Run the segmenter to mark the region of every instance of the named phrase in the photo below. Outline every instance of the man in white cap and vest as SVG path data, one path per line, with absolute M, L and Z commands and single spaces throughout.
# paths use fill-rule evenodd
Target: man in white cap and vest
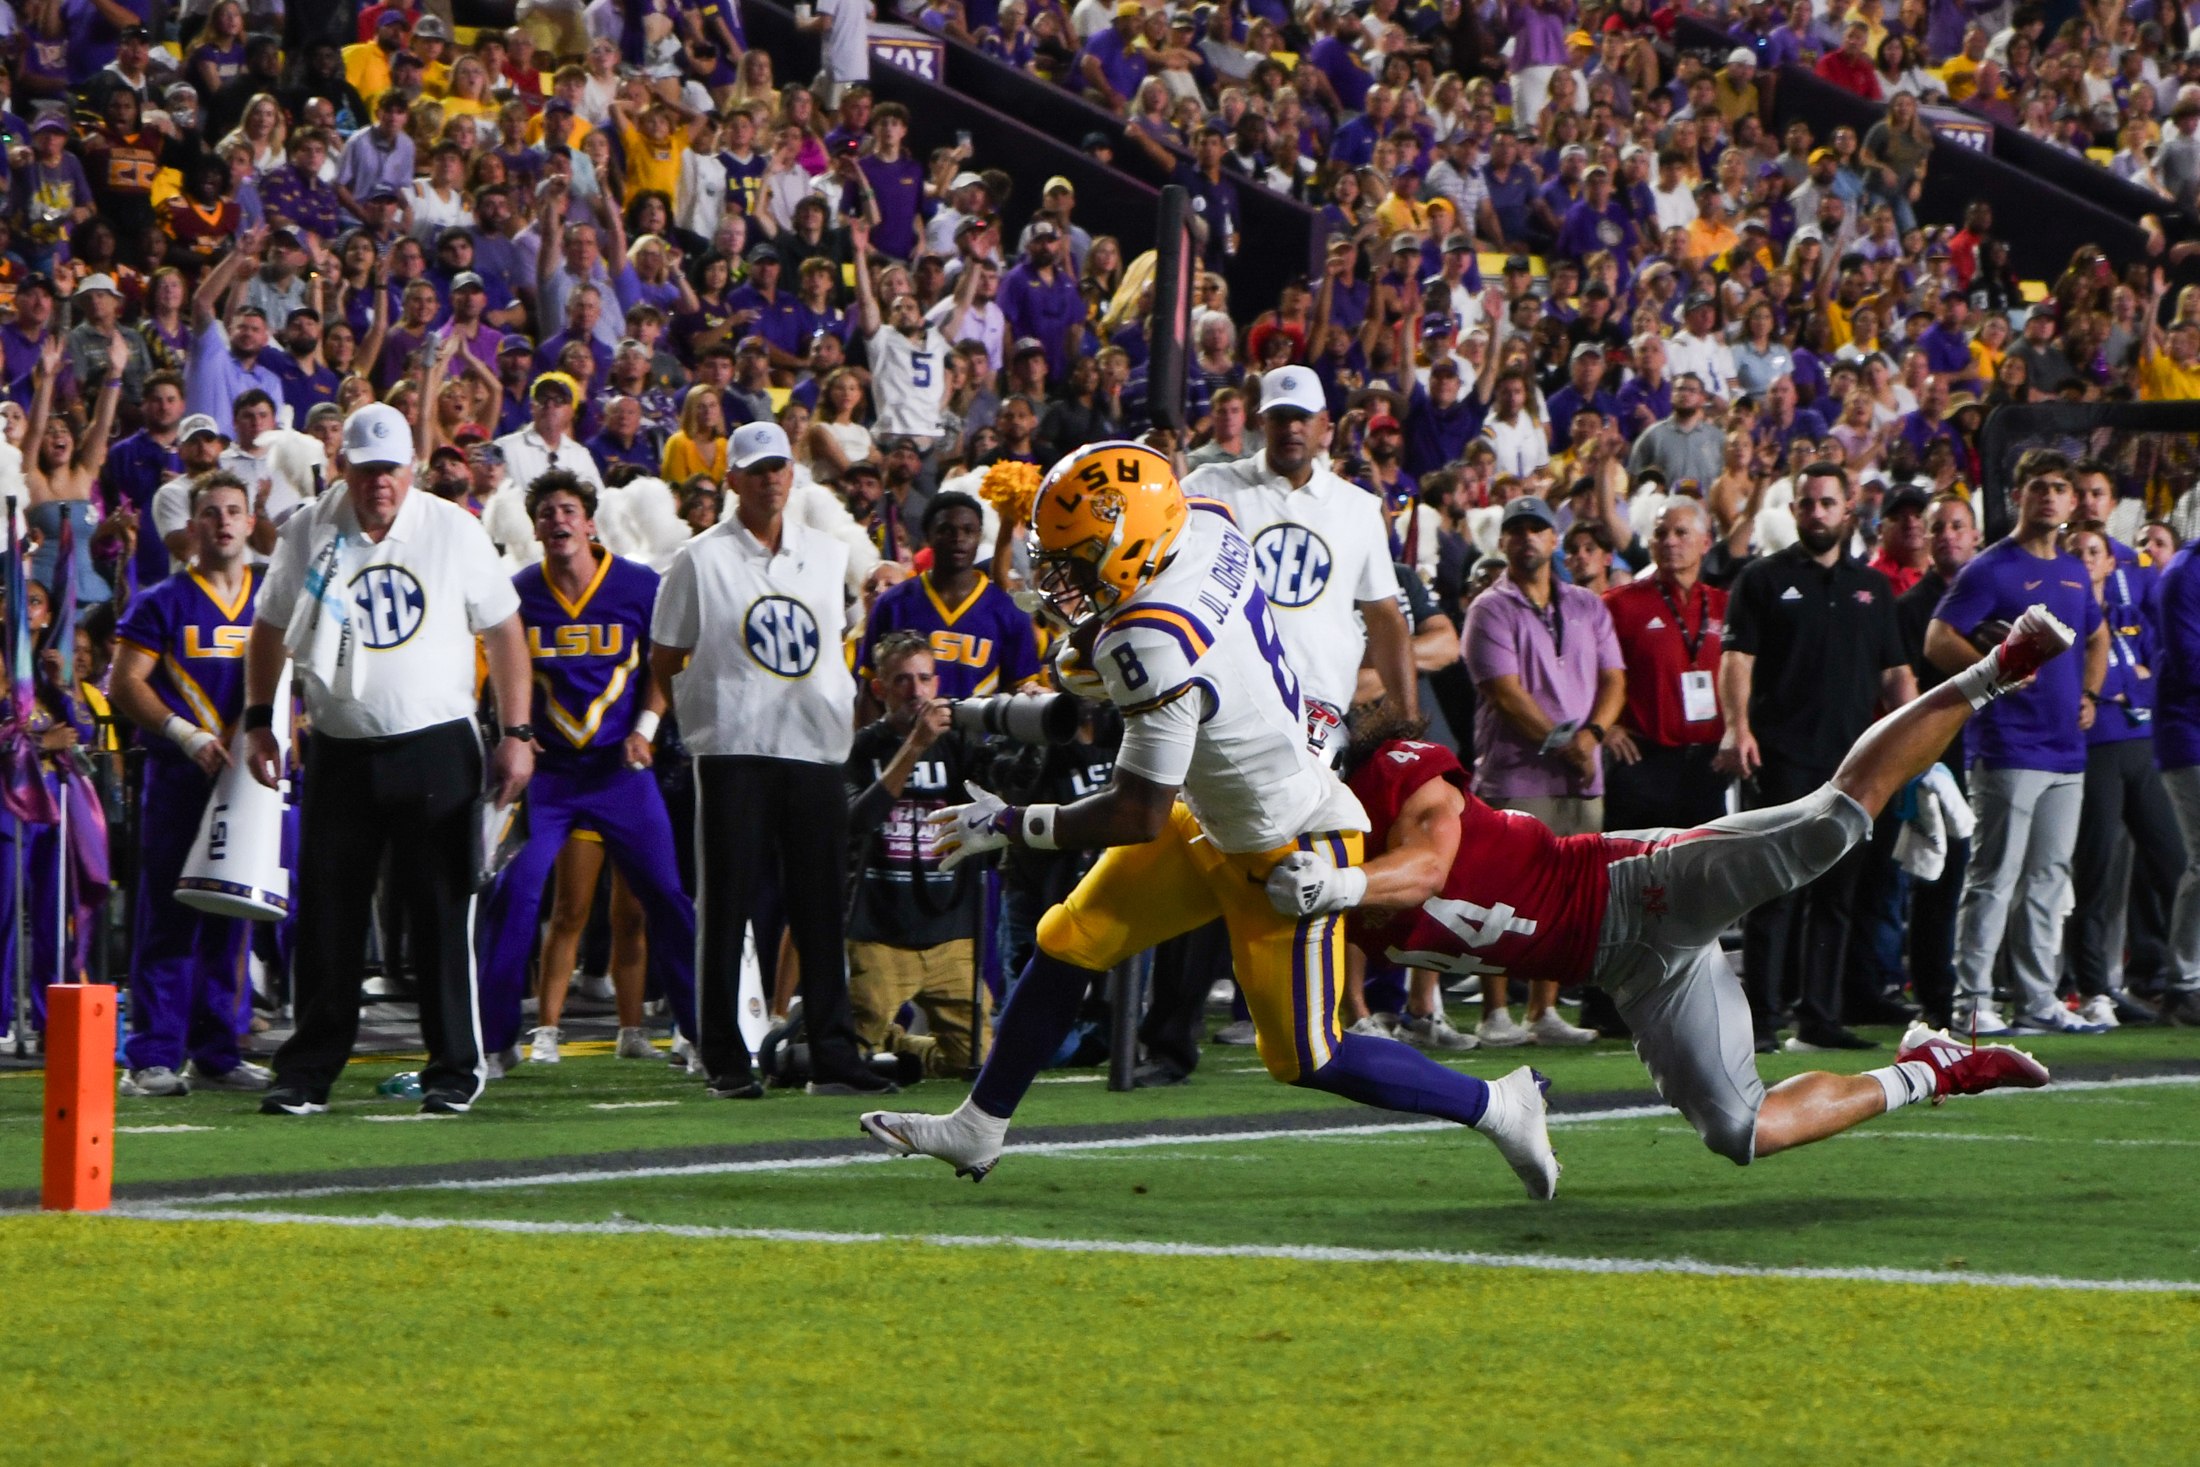
M 1316 462 L 1327 445 L 1330 425 L 1324 389 L 1314 371 L 1301 365 L 1270 370 L 1259 382 L 1264 451 L 1252 458 L 1201 467 L 1183 481 L 1187 496 L 1212 498 L 1228 506 L 1253 547 L 1255 575 L 1268 604 L 1287 663 L 1299 682 L 1312 748 L 1326 756 L 1342 751 L 1344 717 L 1351 707 L 1360 669 L 1369 652 L 1387 698 L 1408 716 L 1417 712 L 1417 676 L 1380 500 Z
M 756 1099 L 764 1094 L 736 1019 L 743 935 L 767 882 L 777 877 L 797 953 L 813 1094 L 879 1094 L 898 1088 L 870 1071 L 859 1056 L 847 992 L 843 932 L 848 820 L 842 769 L 853 741 L 855 682 L 843 657 L 845 544 L 784 515 L 793 480 L 792 451 L 783 429 L 768 420 L 736 429 L 729 450 L 733 513 L 687 543 L 662 577 L 651 628 L 653 675 L 671 693 L 683 741 L 694 759 L 700 957 L 697 967 L 698 1050 L 713 1098 Z
M 263 1115 L 323 1113 L 356 1037 L 367 933 L 385 853 L 394 850 L 390 891 L 411 941 L 427 1062 L 420 1073 L 423 1112 L 462 1115 L 478 1097 L 487 1073 L 481 1049 L 472 937 L 479 800 L 505 806 L 519 797 L 533 771 L 530 664 L 513 583 L 481 524 L 461 507 L 413 489 L 414 443 L 408 423 L 395 409 L 375 403 L 356 410 L 343 425 L 343 483 L 293 515 L 283 527 L 260 593 L 248 650 L 244 720 L 251 773 L 271 788 L 279 779 L 273 700 L 282 663 L 290 659 L 314 729 L 305 742 L 302 828 L 294 887 L 298 925 L 295 965 L 296 1030 L 275 1055 Z M 504 722 L 486 751 L 476 716 L 476 639 Z

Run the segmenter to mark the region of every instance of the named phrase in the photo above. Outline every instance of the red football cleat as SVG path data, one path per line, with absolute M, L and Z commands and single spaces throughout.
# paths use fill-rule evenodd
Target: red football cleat
M 2075 633 L 2050 613 L 2045 606 L 2036 604 L 2030 607 L 2019 617 L 1998 647 L 1999 663 L 1997 683 L 2013 685 L 2032 675 L 2043 665 L 2071 648 L 2077 639 Z
M 1903 1036 L 1896 1062 L 1922 1061 L 1932 1065 L 1936 1084 L 1935 1105 L 1952 1095 L 1981 1093 L 2005 1087 L 2038 1088 L 2049 1084 L 2049 1070 L 2028 1054 L 2009 1045 L 1994 1044 L 1979 1046 L 1953 1039 L 1946 1031 L 1930 1029 L 1914 1022 Z

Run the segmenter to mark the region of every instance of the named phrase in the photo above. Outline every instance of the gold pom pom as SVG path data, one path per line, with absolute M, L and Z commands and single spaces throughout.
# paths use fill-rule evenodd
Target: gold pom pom
M 1001 460 L 988 468 L 980 486 L 980 497 L 994 508 L 1005 526 L 1028 522 L 1034 497 L 1043 476 L 1038 465 Z

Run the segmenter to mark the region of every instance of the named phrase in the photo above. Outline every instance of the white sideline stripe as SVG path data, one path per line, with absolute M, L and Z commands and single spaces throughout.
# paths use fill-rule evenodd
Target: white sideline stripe
M 823 1170 L 899 1159 L 880 1152 L 821 1157 L 632 1168 L 611 1171 L 547 1173 L 522 1177 L 474 1179 L 425 1183 L 272 1189 L 211 1194 L 187 1200 L 175 1199 L 168 1205 L 193 1207 L 278 1200 L 305 1200 L 364 1193 L 419 1191 L 487 1191 L 525 1187 L 780 1171 Z M 1259 1130 L 1190 1136 L 1149 1136 L 1078 1142 L 1007 1144 L 1005 1153 L 1039 1154 L 1231 1143 L 1277 1139 L 1308 1140 L 1449 1130 L 1451 1122 L 1431 1121 L 1305 1130 Z M 2097 1081 L 2058 1082 L 2039 1089 L 1986 1092 L 1988 1096 L 2036 1095 L 2174 1085 L 2200 1085 L 2200 1075 L 2135 1077 Z M 1656 1105 L 1550 1115 L 1547 1123 L 1554 1128 L 1672 1115 L 1671 1107 Z M 427 1117 L 408 1115 L 361 1119 L 410 1120 Z M 117 1212 L 134 1211 L 128 1204 L 117 1204 Z
M 220 1193 L 148 1206 L 196 1206 L 277 1200 L 304 1200 L 367 1193 L 425 1191 L 488 1191 L 529 1187 L 763 1172 L 820 1170 L 901 1160 L 883 1151 L 830 1156 L 554 1173 L 515 1177 L 454 1180 L 411 1184 L 358 1185 Z M 1220 1144 L 1270 1140 L 1314 1140 L 1461 1129 L 1447 1121 L 1428 1121 L 1317 1129 L 1276 1129 L 1183 1136 L 1146 1136 L 1073 1142 L 1009 1143 L 1006 1153 L 1041 1155 Z M 1665 1106 L 1645 1106 L 1550 1116 L 1552 1127 L 1588 1122 L 1636 1119 L 1673 1113 Z M 129 1204 L 119 1204 L 117 1210 L 134 1211 Z
M 1441 1265 L 1613 1275 L 1672 1274 L 1702 1277 L 1760 1278 L 2121 1293 L 2193 1293 L 2200 1282 L 2147 1279 L 2088 1279 L 2049 1275 L 1973 1274 L 1951 1271 L 1853 1267 L 1767 1267 L 1713 1264 L 1690 1259 L 1642 1259 L 1377 1249 L 1299 1245 L 1205 1245 L 1189 1243 L 987 1235 L 858 1233 L 641 1223 L 627 1220 L 580 1222 L 407 1217 L 392 1214 L 358 1217 L 264 1211 L 208 1214 L 189 1209 L 149 1207 L 111 1214 L 125 1219 L 176 1222 L 234 1221 L 262 1225 L 295 1225 L 422 1230 L 458 1229 L 521 1235 L 661 1235 L 691 1239 L 855 1245 L 910 1241 L 931 1246 L 1178 1258 L 1243 1258 L 1316 1263 Z
M 219 1128 L 208 1126 L 185 1124 L 169 1124 L 164 1125 L 124 1126 L 114 1128 L 117 1134 L 164 1134 L 211 1131 Z
M 606 1103 L 591 1103 L 588 1108 L 603 1111 L 610 1111 L 649 1108 L 666 1108 L 678 1106 L 681 1102 L 673 1100 L 653 1100 L 649 1101 L 614 1102 Z

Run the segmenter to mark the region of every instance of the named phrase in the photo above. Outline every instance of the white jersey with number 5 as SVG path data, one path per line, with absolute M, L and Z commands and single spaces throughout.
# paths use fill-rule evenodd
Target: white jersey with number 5
M 1380 503 L 1373 495 L 1327 470 L 1317 467 L 1305 485 L 1295 489 L 1258 454 L 1248 459 L 1202 467 L 1185 480 L 1185 494 L 1213 498 L 1229 506 L 1254 549 L 1256 577 L 1275 615 L 1283 648 L 1307 695 L 1342 713 L 1353 705 L 1365 646 L 1365 632 L 1356 603 L 1397 598 L 1399 591 Z
M 1127 724 L 1116 766 L 1159 784 L 1178 786 L 1205 833 L 1224 853 L 1262 852 L 1288 844 L 1305 832 L 1368 829 L 1360 803 L 1307 748 L 1298 685 L 1279 643 L 1274 618 L 1254 577 L 1252 546 L 1219 502 L 1189 498 L 1190 511 L 1167 568 L 1112 615 L 1094 645 L 1093 664 Z
M 944 361 L 952 346 L 938 330 L 927 326 L 922 336 L 914 341 L 888 325 L 866 338 L 877 419 L 873 426 L 873 435 L 910 435 L 930 438 L 941 435 L 939 412 L 945 381 Z

